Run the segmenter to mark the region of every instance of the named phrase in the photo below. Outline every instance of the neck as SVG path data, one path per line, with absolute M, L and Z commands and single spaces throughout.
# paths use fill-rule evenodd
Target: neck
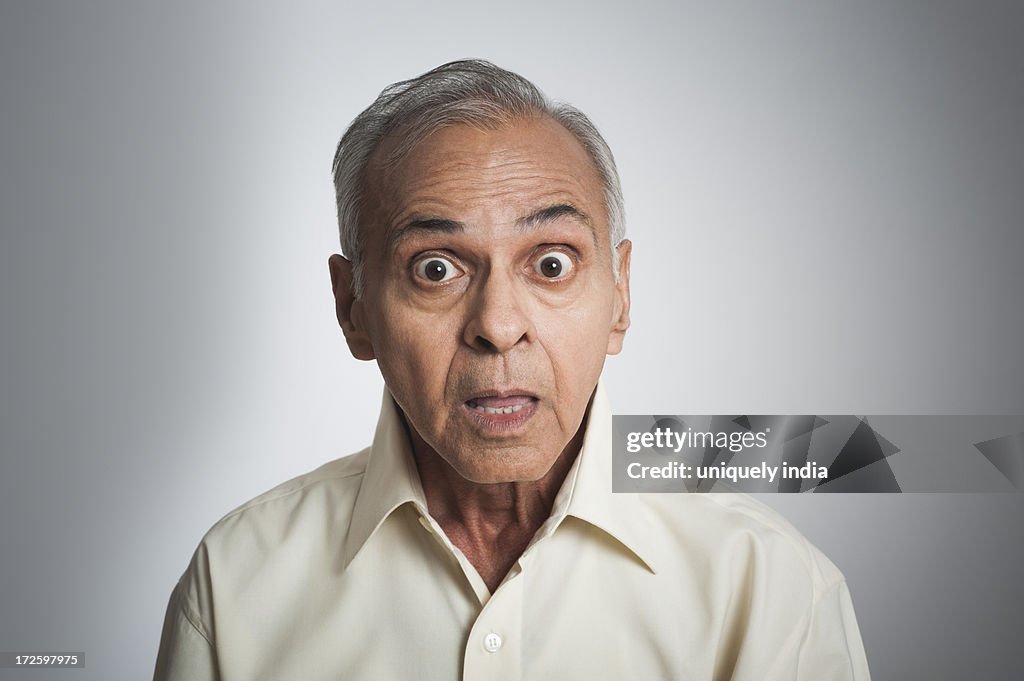
M 586 423 L 585 418 L 578 431 L 543 477 L 534 481 L 487 483 L 476 483 L 463 477 L 420 437 L 413 427 L 408 428 L 414 456 L 429 511 L 455 546 L 459 547 L 476 569 L 492 593 L 529 543 L 537 531 L 550 515 L 555 498 L 580 450 Z

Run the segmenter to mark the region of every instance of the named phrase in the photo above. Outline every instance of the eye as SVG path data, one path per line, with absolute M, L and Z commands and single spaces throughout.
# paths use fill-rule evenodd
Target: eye
M 574 262 L 570 256 L 560 251 L 549 251 L 540 256 L 534 263 L 534 270 L 539 274 L 545 278 L 554 280 L 563 279 L 570 275 L 574 266 Z
M 424 258 L 416 262 L 414 269 L 416 277 L 434 283 L 441 283 L 452 280 L 461 274 L 461 270 L 457 267 L 447 258 L 435 255 Z

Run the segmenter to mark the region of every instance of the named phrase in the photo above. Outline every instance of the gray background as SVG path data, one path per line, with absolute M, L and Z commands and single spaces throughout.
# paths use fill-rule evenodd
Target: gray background
M 605 376 L 619 413 L 1024 413 L 1022 220 L 1024 199 L 1024 14 L 1019 3 L 752 3 L 459 2 L 314 4 L 194 3 L 144 7 L 106 2 L 1 2 L 0 12 L 0 650 L 85 650 L 87 669 L 28 673 L 0 670 L 1 678 L 136 679 L 151 676 L 166 598 L 203 532 L 226 511 L 277 483 L 368 443 L 382 385 L 374 366 L 350 359 L 334 322 L 326 258 L 337 249 L 329 168 L 335 142 L 349 121 L 387 84 L 456 57 L 481 56 L 513 69 L 591 114 L 618 155 L 633 241 L 633 323 L 624 354 L 609 361 Z M 848 574 L 875 679 L 1016 679 L 1023 620 L 1024 503 L 1013 494 L 768 497 Z

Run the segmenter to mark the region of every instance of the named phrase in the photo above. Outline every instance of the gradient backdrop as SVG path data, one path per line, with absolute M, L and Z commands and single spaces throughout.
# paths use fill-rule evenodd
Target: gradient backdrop
M 205 530 L 227 511 L 271 486 L 369 443 L 382 385 L 374 365 L 351 360 L 335 323 L 326 260 L 337 249 L 330 164 L 337 137 L 383 86 L 455 58 L 478 55 L 522 73 L 551 95 L 582 107 L 605 133 L 620 163 L 633 248 L 633 323 L 624 354 L 609 361 L 605 375 L 618 413 L 1024 413 L 1024 228 L 1024 6 L 1016 3 L 835 3 L 517 2 L 323 2 L 312 4 L 199 3 L 1 2 L 0 22 L 0 650 L 85 650 L 86 670 L 0 671 L 2 679 L 128 680 L 151 676 L 167 596 Z M 1005 679 L 1017 676 L 1024 619 L 1024 501 L 1012 495 L 767 496 L 847 574 L 875 679 Z

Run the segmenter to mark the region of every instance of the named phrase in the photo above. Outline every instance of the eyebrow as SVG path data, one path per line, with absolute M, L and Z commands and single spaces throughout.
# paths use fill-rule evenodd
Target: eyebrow
M 592 238 L 596 245 L 597 241 L 595 230 L 589 217 L 570 203 L 560 203 L 543 208 L 516 220 L 516 227 L 523 231 L 535 229 L 545 224 L 564 217 L 570 217 L 581 223 L 590 231 Z M 411 233 L 421 231 L 439 233 L 457 233 L 466 231 L 465 223 L 445 218 L 430 217 L 413 219 L 394 230 L 388 241 L 393 245 L 404 239 Z
M 567 203 L 562 203 L 543 208 L 516 221 L 517 226 L 521 229 L 532 229 L 563 217 L 570 217 L 583 224 L 590 232 L 595 244 L 597 243 L 596 233 L 591 220 L 587 215 L 571 204 Z

